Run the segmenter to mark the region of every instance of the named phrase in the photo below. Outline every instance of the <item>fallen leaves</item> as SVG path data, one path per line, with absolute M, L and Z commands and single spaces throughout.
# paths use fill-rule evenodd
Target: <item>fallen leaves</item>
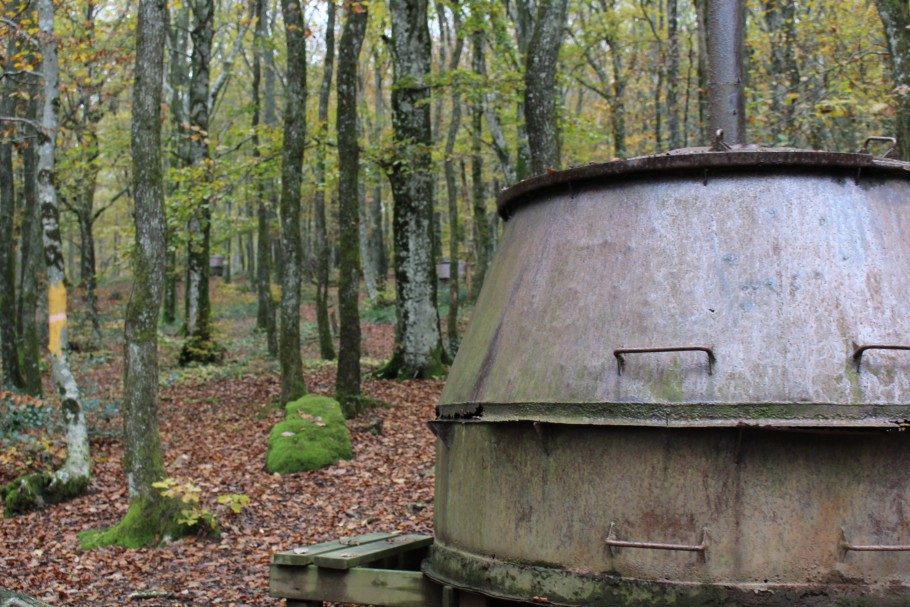
M 111 525 L 122 517 L 127 507 L 121 444 L 112 441 L 94 442 L 94 477 L 88 496 L 14 519 L 0 520 L 0 585 L 58 605 L 89 606 L 125 605 L 133 593 L 145 593 L 141 607 L 220 605 L 251 606 L 279 605 L 281 601 L 268 597 L 268 563 L 273 552 L 372 531 L 430 532 L 432 523 L 434 438 L 424 424 L 434 417 L 442 381 L 365 381 L 365 396 L 391 405 L 370 409 L 348 424 L 353 436 L 354 459 L 319 471 L 282 477 L 264 472 L 266 435 L 280 413 L 263 413 L 278 396 L 279 382 L 274 373 L 264 370 L 237 377 L 204 377 L 197 381 L 182 381 L 164 388 L 160 406 L 162 440 L 168 475 L 190 480 L 199 488 L 202 504 L 218 516 L 223 536 L 215 541 L 188 539 L 157 549 L 130 550 L 107 548 L 86 553 L 79 550 L 76 532 Z M 392 326 L 367 326 L 364 348 L 379 359 L 391 351 Z M 102 390 L 113 398 L 119 389 L 120 361 L 114 360 L 90 370 Z M 332 394 L 335 367 L 322 365 L 307 371 L 307 385 L 313 393 Z M 228 501 L 218 504 L 217 495 L 247 495 L 249 500 L 236 515 Z M 251 332 L 251 322 L 236 329 Z

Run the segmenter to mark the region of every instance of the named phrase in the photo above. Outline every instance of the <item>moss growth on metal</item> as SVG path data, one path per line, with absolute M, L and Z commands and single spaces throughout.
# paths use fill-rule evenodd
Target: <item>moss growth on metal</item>
M 133 549 L 164 544 L 182 537 L 195 535 L 218 536 L 218 528 L 212 519 L 200 519 L 194 524 L 179 523 L 185 504 L 177 500 L 166 498 L 154 500 L 137 500 L 131 503 L 127 512 L 123 519 L 111 528 L 83 531 L 78 537 L 82 550 L 88 550 L 108 546 L 120 546 Z
M 4 507 L 4 516 L 9 517 L 39 509 L 48 505 L 62 502 L 82 494 L 86 489 L 90 481 L 88 477 L 78 477 L 65 481 L 58 480 L 53 475 L 45 473 L 32 473 L 9 482 L 0 489 L 0 495 L 3 499 Z
M 651 394 L 656 400 L 663 402 L 680 402 L 684 400 L 683 382 L 683 378 L 677 363 L 672 368 L 665 372 L 660 374 L 648 387 Z
M 269 472 L 284 474 L 317 469 L 336 463 L 339 459 L 350 459 L 352 455 L 351 440 L 340 404 L 334 399 L 322 396 L 308 395 L 290 403 L 286 407 L 285 419 L 274 426 L 269 435 L 266 467 Z

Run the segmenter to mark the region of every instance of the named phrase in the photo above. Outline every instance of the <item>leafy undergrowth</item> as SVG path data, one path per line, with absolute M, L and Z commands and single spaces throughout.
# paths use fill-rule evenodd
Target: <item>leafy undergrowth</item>
M 391 530 L 429 532 L 432 522 L 434 438 L 425 425 L 433 416 L 442 381 L 397 382 L 366 380 L 364 395 L 392 406 L 371 408 L 349 422 L 354 458 L 317 471 L 281 476 L 264 471 L 267 433 L 285 414 L 274 405 L 280 388 L 271 364 L 261 362 L 262 338 L 251 338 L 253 319 L 220 317 L 217 285 L 213 297 L 218 317 L 217 330 L 227 349 L 225 366 L 176 369 L 179 342 L 163 345 L 161 432 L 168 475 L 199 486 L 201 508 L 217 517 L 221 535 L 217 541 L 190 537 L 160 548 L 132 550 L 109 546 L 88 552 L 81 551 L 77 534 L 85 530 L 111 527 L 122 519 L 127 509 L 126 487 L 121 468 L 122 448 L 115 436 L 104 432 L 93 439 L 94 478 L 87 495 L 26 515 L 0 521 L 0 586 L 40 598 L 53 605 L 89 606 L 130 604 L 130 594 L 152 590 L 169 596 L 142 600 L 143 607 L 229 605 L 242 606 L 281 605 L 280 601 L 268 597 L 268 562 L 273 552 L 351 534 Z M 122 371 L 118 355 L 105 361 L 80 367 L 80 379 L 92 397 L 106 403 L 117 399 Z M 315 362 L 317 344 L 307 343 L 303 354 L 313 361 L 306 365 L 306 379 L 312 393 L 331 395 L 333 388 L 335 367 Z M 379 360 L 391 353 L 393 326 L 364 325 L 364 355 Z M 0 483 L 8 481 L 13 469 L 0 464 Z M 303 308 L 303 322 L 313 322 L 312 308 Z M 103 427 L 118 427 L 117 416 Z M 112 342 L 108 350 L 119 353 L 120 346 Z

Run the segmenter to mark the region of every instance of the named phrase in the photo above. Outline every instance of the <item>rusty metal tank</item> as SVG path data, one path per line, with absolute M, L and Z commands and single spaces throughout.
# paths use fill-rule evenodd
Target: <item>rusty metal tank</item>
M 910 298 L 910 164 L 874 156 L 739 146 L 722 152 L 701 148 L 577 168 L 533 178 L 504 191 L 498 202 L 505 230 L 437 409 L 436 543 L 423 571 L 437 581 L 497 598 L 564 605 L 910 605 L 910 434 Z

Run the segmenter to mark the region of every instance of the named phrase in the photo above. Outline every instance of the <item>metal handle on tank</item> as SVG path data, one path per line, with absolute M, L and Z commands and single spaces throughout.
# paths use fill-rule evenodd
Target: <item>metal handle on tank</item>
M 860 368 L 863 355 L 867 350 L 887 350 L 910 351 L 910 346 L 900 345 L 871 344 L 867 345 L 859 345 L 854 342 L 853 344 L 854 350 L 852 357 L 858 372 Z
M 888 136 L 869 136 L 865 141 L 862 147 L 857 153 L 871 154 L 869 147 L 870 143 L 875 142 L 890 143 L 891 147 L 881 156 L 885 158 L 893 158 L 896 151 L 896 147 L 897 143 L 896 138 Z
M 613 353 L 617 360 L 618 370 L 618 374 L 622 375 L 625 364 L 624 354 L 658 353 L 675 352 L 691 352 L 689 351 L 704 352 L 708 358 L 708 375 L 713 374 L 713 367 L 716 362 L 716 357 L 712 348 L 707 346 L 675 346 L 673 347 L 631 348 L 616 348 Z
M 848 551 L 863 552 L 910 552 L 910 545 L 862 545 L 852 544 L 847 541 L 845 532 L 842 528 L 841 533 L 840 549 L 841 553 L 841 560 L 843 560 Z
M 697 545 L 677 544 L 658 542 L 629 541 L 616 539 L 615 522 L 611 522 L 607 538 L 604 543 L 609 547 L 612 553 L 615 549 L 624 547 L 633 548 L 659 550 L 676 551 L 697 552 L 704 555 L 708 547 L 708 537 L 706 529 L 702 529 L 701 543 Z

